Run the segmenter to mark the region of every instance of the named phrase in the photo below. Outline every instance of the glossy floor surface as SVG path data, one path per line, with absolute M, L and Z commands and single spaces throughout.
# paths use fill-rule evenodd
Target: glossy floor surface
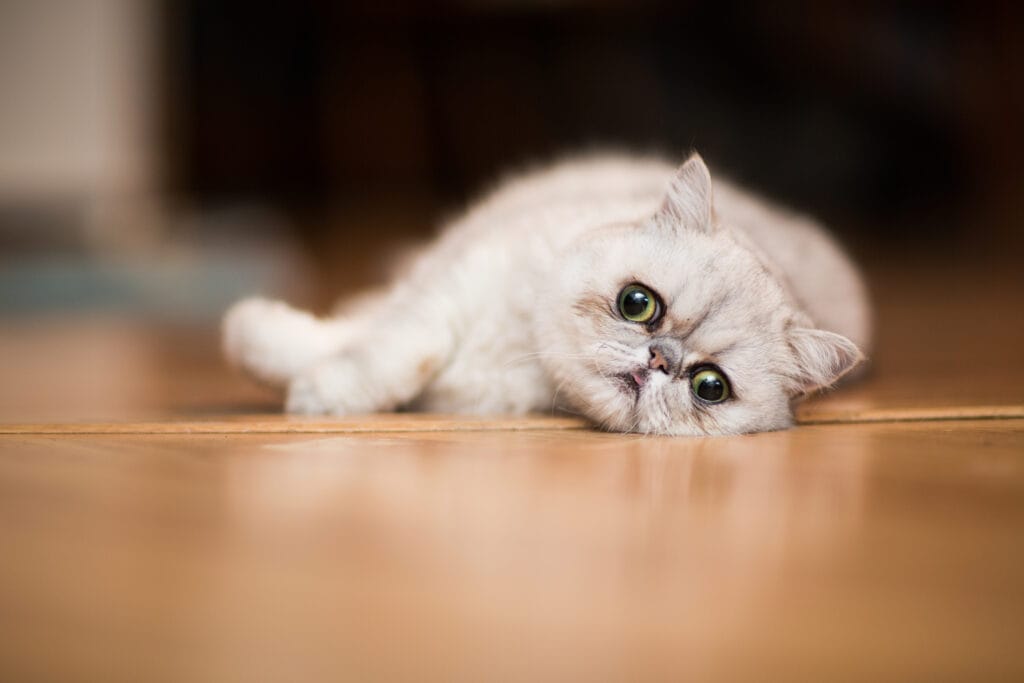
M 651 438 L 597 433 L 572 418 L 542 416 L 507 421 L 406 415 L 332 421 L 288 419 L 275 414 L 275 398 L 227 374 L 217 363 L 212 331 L 165 330 L 119 321 L 23 321 L 0 330 L 0 681 L 504 680 L 1021 680 L 1024 671 L 1024 339 L 1020 277 L 1010 272 L 932 297 L 908 272 L 881 305 L 874 371 L 863 381 L 803 406 L 800 426 L 785 432 L 715 439 Z

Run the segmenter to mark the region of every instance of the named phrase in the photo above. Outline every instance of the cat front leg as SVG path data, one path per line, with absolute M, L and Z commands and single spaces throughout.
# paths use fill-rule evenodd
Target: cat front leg
M 446 362 L 454 346 L 454 336 L 449 327 L 442 322 L 421 315 L 397 316 L 389 321 L 377 325 L 336 354 L 297 376 L 289 385 L 285 407 L 289 413 L 311 414 L 352 415 L 394 410 L 417 396 Z

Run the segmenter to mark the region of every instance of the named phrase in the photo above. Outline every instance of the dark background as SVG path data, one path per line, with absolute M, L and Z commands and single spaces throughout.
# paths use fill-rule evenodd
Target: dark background
M 700 151 L 715 170 L 829 221 L 846 241 L 863 250 L 890 244 L 1018 243 L 1024 114 L 1021 80 L 1024 14 L 1017 3 L 867 3 L 846 6 L 829 3 L 366 3 L 213 3 L 194 0 L 164 6 L 164 190 L 204 207 L 251 197 L 286 210 L 307 246 L 321 244 L 349 228 L 330 218 L 349 203 L 415 202 L 430 209 L 415 230 L 428 230 L 439 213 L 456 207 L 510 166 L 596 146 L 658 151 L 681 159 L 691 148 Z

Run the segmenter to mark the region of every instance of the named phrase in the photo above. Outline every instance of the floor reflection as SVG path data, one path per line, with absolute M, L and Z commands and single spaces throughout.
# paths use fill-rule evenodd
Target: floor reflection
M 827 450 L 814 450 L 809 429 L 748 437 L 711 439 L 630 438 L 584 432 L 521 434 L 468 433 L 422 434 L 411 437 L 352 436 L 289 440 L 240 455 L 227 470 L 231 518 L 264 553 L 330 572 L 317 578 L 337 600 L 359 585 L 379 598 L 387 613 L 388 595 L 403 594 L 402 614 L 425 619 L 440 617 L 463 628 L 484 623 L 500 629 L 529 623 L 534 633 L 516 636 L 530 639 L 583 630 L 596 639 L 612 638 L 614 623 L 626 618 L 655 630 L 662 627 L 706 648 L 724 648 L 743 633 L 772 623 L 780 603 L 813 583 L 858 532 L 870 462 L 867 438 L 855 432 L 829 440 Z M 622 637 L 642 650 L 649 630 Z

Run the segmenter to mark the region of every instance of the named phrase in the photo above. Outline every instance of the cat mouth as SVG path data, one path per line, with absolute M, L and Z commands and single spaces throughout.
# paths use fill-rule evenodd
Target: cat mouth
M 635 401 L 639 399 L 642 388 L 647 383 L 647 372 L 641 368 L 633 371 L 617 375 L 618 383 L 622 390 Z

